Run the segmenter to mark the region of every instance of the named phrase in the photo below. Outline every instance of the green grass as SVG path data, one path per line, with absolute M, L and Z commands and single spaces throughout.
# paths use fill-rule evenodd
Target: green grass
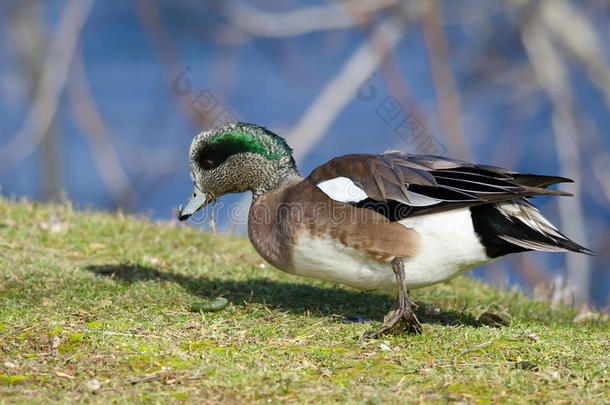
M 576 311 L 566 307 L 551 308 L 545 303 L 532 301 L 515 290 L 500 291 L 465 277 L 412 293 L 424 331 L 423 335 L 400 335 L 369 341 L 360 339 L 365 331 L 378 328 L 393 299 L 389 297 L 367 294 L 325 282 L 292 277 L 265 265 L 244 238 L 211 235 L 173 222 L 156 223 L 118 213 L 78 212 L 65 205 L 46 205 L 0 200 L 0 403 L 63 402 L 105 403 L 242 402 L 355 403 L 511 402 L 602 403 L 610 396 L 610 327 L 602 315 L 579 325 L 572 322 Z M 227 298 L 230 306 L 218 312 L 190 313 L 191 303 L 221 296 Z M 485 311 L 510 315 L 512 323 L 503 329 L 480 325 L 477 318 Z M 344 323 L 346 315 L 372 318 L 370 323 Z

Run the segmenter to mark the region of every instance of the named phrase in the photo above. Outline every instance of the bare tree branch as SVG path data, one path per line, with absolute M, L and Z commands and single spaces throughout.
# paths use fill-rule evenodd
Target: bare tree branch
M 120 160 L 109 139 L 102 119 L 93 99 L 81 57 L 75 57 L 72 66 L 72 78 L 68 86 L 68 93 L 77 123 L 90 144 L 95 165 L 106 187 L 120 206 L 128 208 L 132 208 L 136 198 L 135 192 L 131 186 L 129 178 L 123 169 Z
M 564 0 L 509 0 L 514 4 L 522 8 L 538 8 L 537 16 L 562 47 L 566 50 L 578 61 L 588 74 L 592 81 L 604 95 L 608 106 L 610 107 L 610 68 L 604 58 L 607 53 L 607 46 L 603 45 L 593 26 L 580 11 L 569 2 Z
M 56 30 L 51 37 L 46 57 L 41 69 L 40 76 L 32 105 L 22 126 L 0 150 L 0 171 L 6 171 L 28 156 L 36 149 L 47 133 L 57 109 L 61 94 L 66 82 L 71 60 L 83 26 L 95 1 L 93 0 L 70 0 L 63 10 Z
M 308 108 L 295 126 L 286 137 L 295 150 L 295 159 L 300 160 L 316 145 L 339 114 L 354 97 L 359 87 L 378 67 L 392 48 L 397 44 L 405 29 L 405 23 L 395 18 L 391 18 L 380 23 L 374 30 L 370 40 L 361 45 L 350 57 L 336 76 L 331 79 Z
M 540 12 L 549 30 L 559 42 L 563 48 L 570 52 L 587 72 L 595 85 L 603 92 L 608 106 L 610 107 L 610 68 L 604 59 L 604 55 L 608 55 L 607 41 L 603 46 L 592 25 L 576 7 L 564 0 L 554 0 L 552 1 L 543 1 L 540 8 Z
M 546 29 L 534 18 L 525 18 L 522 33 L 522 38 L 531 62 L 541 85 L 547 92 L 553 105 L 552 124 L 560 166 L 561 175 L 576 180 L 571 186 L 571 191 L 577 196 L 559 200 L 559 213 L 563 225 L 578 242 L 586 243 L 586 236 L 582 206 L 580 200 L 580 161 L 577 128 L 573 112 L 571 91 L 568 76 L 562 61 L 553 45 Z M 590 297 L 590 286 L 591 268 L 588 255 L 566 254 L 566 261 L 568 278 L 574 287 L 575 299 L 578 304 L 586 302 Z
M 32 93 L 40 75 L 45 56 L 45 51 L 48 41 L 45 29 L 45 3 L 34 0 L 24 0 L 16 8 L 12 22 L 17 32 L 17 41 L 18 52 L 22 66 L 21 72 L 24 81 L 23 85 L 29 84 Z M 55 127 L 55 119 L 52 119 L 48 129 L 38 147 L 39 151 L 40 164 L 38 169 L 40 174 L 39 183 L 42 189 L 41 197 L 45 200 L 60 201 L 62 195 L 61 190 L 61 174 L 59 154 L 59 137 Z
M 601 152 L 594 155 L 592 161 L 592 165 L 591 165 L 593 173 L 603 192 L 606 199 L 606 206 L 610 201 L 610 180 L 608 177 L 608 173 L 610 173 L 610 156 L 606 152 Z
M 373 1 L 361 0 L 351 0 L 343 3 L 332 3 L 328 5 L 303 7 L 293 11 L 280 13 L 269 13 L 241 2 L 233 5 L 229 9 L 228 15 L 232 24 L 252 35 L 263 37 L 285 37 L 296 36 L 312 32 L 348 28 L 356 25 L 362 20 L 376 11 L 398 5 L 398 0 L 377 0 Z M 349 12 L 345 9 L 349 7 Z
M 442 12 L 438 0 L 429 0 L 420 4 L 422 8 L 420 14 L 424 36 L 426 42 L 431 63 L 432 77 L 436 88 L 437 102 L 440 112 L 441 125 L 450 149 L 453 155 L 468 160 L 472 158 L 471 152 L 462 130 L 460 99 L 455 81 L 451 70 L 449 52 L 443 29 Z
M 444 24 L 448 25 L 457 24 L 472 24 L 489 21 L 492 18 L 506 13 L 506 8 L 502 7 L 501 3 L 493 2 L 476 2 L 472 3 L 464 2 L 444 2 L 443 8 L 446 12 L 444 15 Z
M 167 82 L 171 84 L 184 68 L 179 63 L 178 54 L 169 33 L 163 23 L 162 18 L 155 2 L 142 0 L 136 1 L 138 16 L 143 26 L 149 33 L 156 51 L 159 57 Z M 190 104 L 190 99 L 181 97 L 177 94 L 173 94 L 176 101 L 186 115 L 196 128 L 201 129 L 206 127 L 210 122 L 209 117 L 203 115 L 194 110 Z
M 374 30 L 370 40 L 362 44 L 350 57 L 336 76 L 330 80 L 304 113 L 296 124 L 286 137 L 287 141 L 294 149 L 294 157 L 299 162 L 319 142 L 338 115 L 355 96 L 359 87 L 373 72 L 382 62 L 391 49 L 396 45 L 402 36 L 405 29 L 405 22 L 392 18 L 379 24 Z M 241 199 L 239 203 L 246 207 L 250 202 L 250 196 Z M 244 218 L 238 218 L 239 223 L 245 223 Z M 237 233 L 241 232 L 243 227 L 238 226 Z M 241 210 L 246 216 L 248 210 Z

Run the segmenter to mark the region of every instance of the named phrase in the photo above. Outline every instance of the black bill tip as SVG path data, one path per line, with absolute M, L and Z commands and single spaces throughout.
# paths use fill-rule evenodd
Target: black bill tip
M 204 193 L 198 192 L 200 193 L 195 192 L 193 196 L 184 208 L 180 205 L 178 212 L 178 217 L 179 221 L 183 221 L 189 218 L 198 211 L 204 206 L 208 203 L 208 196 Z

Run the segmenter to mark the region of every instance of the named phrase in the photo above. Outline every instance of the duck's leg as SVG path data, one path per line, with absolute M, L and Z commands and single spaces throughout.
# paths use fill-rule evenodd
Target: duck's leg
M 413 307 L 417 308 L 417 305 L 410 300 L 405 286 L 404 279 L 405 278 L 404 263 L 402 258 L 395 258 L 392 262 L 392 268 L 394 272 L 398 286 L 398 295 L 396 300 L 388 313 L 384 318 L 384 323 L 379 330 L 365 333 L 364 338 L 377 338 L 382 334 L 390 331 L 395 334 L 399 334 L 405 331 L 418 334 L 422 332 L 422 327 L 413 311 Z

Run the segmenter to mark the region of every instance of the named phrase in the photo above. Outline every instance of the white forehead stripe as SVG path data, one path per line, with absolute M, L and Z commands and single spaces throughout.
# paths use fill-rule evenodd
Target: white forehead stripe
M 351 179 L 344 177 L 338 177 L 317 184 L 317 187 L 333 200 L 348 203 L 355 203 L 363 200 L 369 198 L 364 191 L 353 183 Z

